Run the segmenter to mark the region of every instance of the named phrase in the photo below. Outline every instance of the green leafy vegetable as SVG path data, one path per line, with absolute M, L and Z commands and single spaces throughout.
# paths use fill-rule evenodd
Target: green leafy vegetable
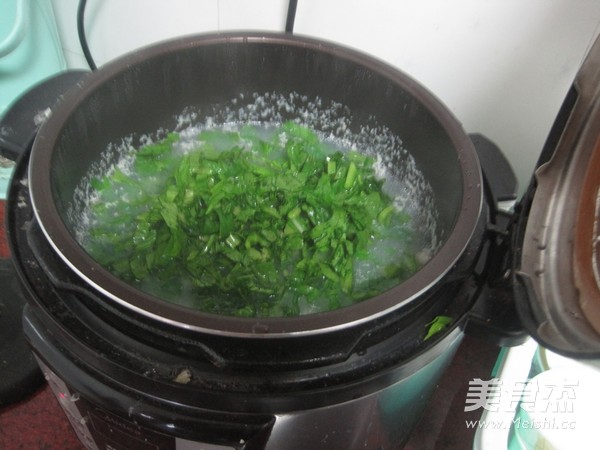
M 417 257 L 408 249 L 411 236 L 407 226 L 408 216 L 397 209 L 382 189 L 382 181 L 376 177 L 372 158 L 354 151 L 344 152 L 334 150 L 320 142 L 316 133 L 289 121 L 266 138 L 258 128 L 244 127 L 238 132 L 214 130 L 200 132 L 195 150 L 184 152 L 174 150 L 180 136 L 171 133 L 165 140 L 138 149 L 130 175 L 118 169 L 103 178 L 91 181 L 99 200 L 93 205 L 89 237 L 84 245 L 90 254 L 119 277 L 163 298 L 213 313 L 243 316 L 286 316 L 338 308 L 376 294 L 409 276 L 418 268 Z M 370 254 L 379 238 L 391 256 L 382 259 Z M 357 276 L 358 266 L 370 268 L 371 277 Z M 385 241 L 393 238 L 401 244 L 389 248 Z
M 427 340 L 436 334 L 440 332 L 445 329 L 448 325 L 452 323 L 453 319 L 452 317 L 440 315 L 441 316 L 437 316 L 425 326 L 429 327 L 426 335 L 423 340 Z

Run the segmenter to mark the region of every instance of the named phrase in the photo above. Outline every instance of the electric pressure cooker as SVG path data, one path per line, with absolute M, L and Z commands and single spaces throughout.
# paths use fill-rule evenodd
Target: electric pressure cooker
M 566 100 L 545 147 L 532 183 L 513 215 L 499 212 L 498 202 L 514 197 L 513 176 L 506 162 L 483 136 L 467 136 L 458 122 L 436 98 L 408 76 L 367 55 L 329 43 L 291 35 L 234 33 L 180 38 L 133 52 L 91 73 L 69 73 L 55 80 L 58 102 L 49 104 L 41 127 L 28 131 L 10 188 L 7 227 L 13 258 L 26 301 L 23 322 L 25 335 L 44 374 L 85 446 L 91 449 L 162 448 L 166 449 L 401 448 L 466 331 L 485 333 L 504 346 L 522 342 L 529 332 L 545 346 L 565 354 L 593 358 L 600 354 L 596 305 L 600 300 L 594 264 L 598 257 L 597 220 L 598 175 L 597 136 L 593 118 L 597 111 L 600 43 L 592 49 Z M 235 98 L 237 102 L 273 92 L 295 99 L 293 105 L 276 111 L 285 119 L 298 119 L 305 98 L 339 104 L 351 127 L 373 122 L 399 137 L 428 182 L 437 217 L 435 235 L 440 243 L 430 260 L 409 279 L 376 296 L 338 310 L 295 317 L 241 318 L 200 312 L 156 298 L 120 280 L 92 259 L 74 239 L 74 223 L 68 211 L 78 184 L 91 162 L 111 143 L 177 126 L 176 115 L 190 106 L 201 121 Z M 431 337 L 426 334 L 435 318 L 444 315 L 453 321 Z M 383 154 L 400 168 L 400 159 Z

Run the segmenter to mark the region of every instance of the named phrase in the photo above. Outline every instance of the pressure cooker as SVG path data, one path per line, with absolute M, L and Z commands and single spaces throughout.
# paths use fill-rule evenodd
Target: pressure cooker
M 13 145 L 16 134 L 4 136 L 3 153 L 18 159 L 8 198 L 7 227 L 13 260 L 25 299 L 23 331 L 36 359 L 84 445 L 91 449 L 163 448 L 167 449 L 402 448 L 466 331 L 488 335 L 504 346 L 522 343 L 530 333 L 544 345 L 565 355 L 596 358 L 600 353 L 598 307 L 598 276 L 593 267 L 598 257 L 597 221 L 598 169 L 596 120 L 599 44 L 590 51 L 557 118 L 527 192 L 512 211 L 503 211 L 498 204 L 515 198 L 514 178 L 506 161 L 484 136 L 469 135 L 439 100 L 412 78 L 372 57 L 338 45 L 305 37 L 266 33 L 229 33 L 184 37 L 150 46 L 124 56 L 93 72 L 67 72 L 43 84 L 51 99 L 43 102 L 42 119 L 27 127 L 18 145 Z M 268 113 L 263 109 L 249 120 L 303 120 L 308 104 L 320 118 L 309 125 L 336 133 L 327 123 L 341 119 L 350 129 L 368 126 L 396 137 L 422 174 L 428 187 L 422 201 L 432 204 L 437 218 L 432 233 L 438 245 L 426 264 L 406 280 L 368 299 L 336 310 L 292 317 L 237 317 L 203 312 L 161 299 L 123 281 L 93 259 L 75 239 L 77 221 L 71 212 L 81 179 L 106 148 L 125 139 L 141 140 L 159 129 L 177 129 L 183 110 L 195 121 L 211 120 L 223 111 L 256 111 L 256 98 L 267 98 Z M 406 177 L 404 154 L 382 148 L 380 157 L 390 162 L 392 177 Z M 441 316 L 451 319 L 430 336 L 431 326 Z

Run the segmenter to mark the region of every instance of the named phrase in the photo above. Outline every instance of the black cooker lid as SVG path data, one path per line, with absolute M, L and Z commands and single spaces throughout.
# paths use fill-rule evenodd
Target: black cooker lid
M 520 223 L 516 238 L 515 291 L 517 308 L 521 319 L 531 335 L 542 345 L 564 355 L 583 358 L 600 357 L 600 103 L 600 38 L 592 47 L 580 69 L 558 115 L 542 153 L 531 184 L 520 205 Z

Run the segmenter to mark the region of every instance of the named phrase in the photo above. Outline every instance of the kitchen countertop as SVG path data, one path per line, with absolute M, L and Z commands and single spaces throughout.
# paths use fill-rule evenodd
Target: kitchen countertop
M 465 450 L 471 448 L 475 430 L 467 428 L 465 421 L 479 419 L 483 410 L 464 412 L 464 406 L 470 380 L 475 378 L 490 379 L 500 349 L 493 344 L 484 339 L 466 336 L 461 345 L 453 361 L 429 402 L 424 416 L 417 426 L 405 450 Z M 47 384 L 46 384 L 18 403 L 0 409 L 0 450 L 82 450 L 83 448 L 69 422 Z M 0 259 L 9 257 L 3 225 L 0 229 Z M 4 201 L 0 201 L 0 223 L 4 225 Z

